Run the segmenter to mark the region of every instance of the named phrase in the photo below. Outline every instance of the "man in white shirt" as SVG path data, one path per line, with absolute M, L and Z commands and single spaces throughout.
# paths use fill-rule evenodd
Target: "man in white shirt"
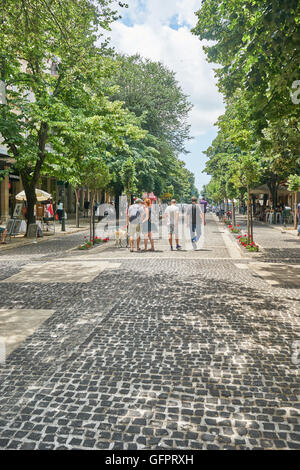
M 169 242 L 171 251 L 173 251 L 173 235 L 174 233 L 176 244 L 176 249 L 180 251 L 181 247 L 179 244 L 178 228 L 179 222 L 179 209 L 176 205 L 176 200 L 172 198 L 171 204 L 172 205 L 168 206 L 164 214 L 164 218 L 166 223 L 167 223 L 169 238 Z

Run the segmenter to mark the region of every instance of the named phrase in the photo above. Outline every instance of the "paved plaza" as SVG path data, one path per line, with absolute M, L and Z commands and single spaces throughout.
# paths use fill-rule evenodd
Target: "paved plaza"
M 128 249 L 108 245 L 85 252 L 73 250 L 83 239 L 83 233 L 0 252 L 0 335 L 7 346 L 5 359 L 0 365 L 0 449 L 162 449 L 300 449 L 299 388 L 299 287 L 300 239 L 263 225 L 255 226 L 256 240 L 264 249 L 258 254 L 243 253 L 227 229 L 210 214 L 198 251 L 192 251 L 190 242 L 184 243 L 182 251 L 170 251 L 167 240 L 156 242 L 156 252 L 130 253 Z

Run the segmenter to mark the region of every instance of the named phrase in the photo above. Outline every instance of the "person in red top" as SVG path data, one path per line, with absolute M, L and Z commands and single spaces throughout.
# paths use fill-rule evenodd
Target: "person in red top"
M 53 213 L 54 214 L 52 202 L 51 201 L 46 204 L 47 217 L 49 218 L 53 217 Z

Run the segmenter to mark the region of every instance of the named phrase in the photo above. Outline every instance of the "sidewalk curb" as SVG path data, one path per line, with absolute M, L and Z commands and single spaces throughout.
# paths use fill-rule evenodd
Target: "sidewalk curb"
M 214 215 L 217 223 L 221 224 L 226 231 L 230 236 L 233 241 L 238 248 L 243 257 L 249 259 L 253 258 L 258 258 L 265 252 L 264 248 L 260 245 L 257 244 L 258 248 L 259 246 L 259 251 L 257 252 L 248 252 L 243 249 L 240 245 L 237 239 L 232 232 L 228 229 L 227 225 L 223 222 L 219 221 L 218 217 Z
M 66 251 L 66 253 L 77 252 L 75 251 L 82 252 L 82 254 L 87 253 L 92 253 L 90 252 L 96 253 L 101 252 L 110 247 L 114 246 L 115 242 L 116 241 L 112 240 L 110 241 L 104 243 L 104 244 L 97 247 L 86 250 L 79 250 L 78 246 L 74 248 L 72 248 Z
M 240 244 L 237 239 L 231 231 L 226 227 L 227 231 L 235 242 L 241 252 L 242 253 L 243 253 L 245 257 L 250 258 L 255 257 L 253 258 L 258 258 L 265 252 L 264 248 L 260 245 L 259 244 L 255 244 L 259 247 L 259 251 L 257 252 L 251 252 L 242 248 Z

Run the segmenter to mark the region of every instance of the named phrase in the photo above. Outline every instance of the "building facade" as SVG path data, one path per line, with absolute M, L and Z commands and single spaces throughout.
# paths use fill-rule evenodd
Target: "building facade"
M 16 203 L 16 195 L 23 190 L 22 179 L 18 172 L 14 167 L 14 160 L 8 155 L 7 150 L 4 145 L 0 143 L 0 170 L 6 170 L 6 174 L 2 180 L 0 176 L 0 220 L 5 222 L 13 216 L 14 210 Z M 52 177 L 42 176 L 37 187 L 51 194 L 54 203 L 63 202 L 65 210 L 69 216 L 75 215 L 76 209 L 76 198 L 74 189 L 67 183 L 62 182 Z M 79 208 L 83 213 L 84 209 L 85 201 L 91 201 L 91 192 L 88 187 L 79 188 Z M 103 191 L 97 191 L 95 201 L 98 203 L 109 202 L 111 196 Z

